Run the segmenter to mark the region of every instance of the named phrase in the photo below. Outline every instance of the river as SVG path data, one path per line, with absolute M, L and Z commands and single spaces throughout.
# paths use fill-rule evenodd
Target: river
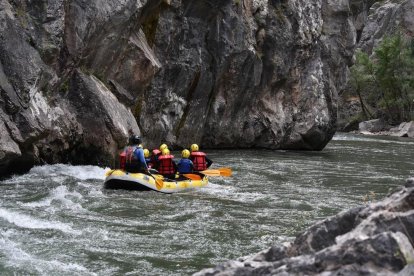
M 406 178 L 413 175 L 414 140 L 400 138 L 360 136 L 351 134 L 337 134 L 322 152 L 308 152 L 253 150 L 233 150 L 207 151 L 209 157 L 215 161 L 213 167 L 233 167 L 234 176 L 230 178 L 211 178 L 208 186 L 199 190 L 175 194 L 163 194 L 155 192 L 109 191 L 103 189 L 104 168 L 89 166 L 49 165 L 34 168 L 27 174 L 0 181 L 0 275 L 186 275 L 227 260 L 254 253 L 273 245 L 277 245 L 293 240 L 294 236 L 315 222 L 342 210 L 383 198 L 390 189 L 402 184 Z

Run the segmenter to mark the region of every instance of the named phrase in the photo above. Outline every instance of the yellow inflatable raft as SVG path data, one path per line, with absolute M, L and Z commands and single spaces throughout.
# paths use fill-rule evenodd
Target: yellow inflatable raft
M 106 172 L 106 177 L 104 185 L 106 189 L 117 189 L 136 190 L 143 191 L 152 190 L 164 193 L 174 193 L 196 188 L 205 187 L 208 183 L 208 177 L 200 173 L 183 175 L 173 180 L 165 178 L 161 175 L 155 174 L 150 175 L 141 173 L 129 173 L 122 170 L 110 170 Z

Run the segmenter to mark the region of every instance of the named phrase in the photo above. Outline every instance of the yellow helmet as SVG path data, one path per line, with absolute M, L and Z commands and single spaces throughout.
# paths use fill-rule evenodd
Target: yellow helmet
M 164 148 L 162 151 L 162 155 L 169 155 L 170 153 L 169 149 L 168 148 Z
M 199 150 L 199 146 L 196 144 L 192 144 L 191 147 L 191 151 L 198 151 Z
M 143 150 L 144 154 L 145 159 L 146 158 L 150 157 L 150 153 L 148 149 L 145 149 Z
M 189 158 L 190 156 L 190 151 L 188 149 L 184 149 L 181 154 L 182 154 L 182 157 L 185 158 Z
M 162 144 L 159 148 L 161 152 L 165 149 L 168 149 L 168 146 L 166 144 Z

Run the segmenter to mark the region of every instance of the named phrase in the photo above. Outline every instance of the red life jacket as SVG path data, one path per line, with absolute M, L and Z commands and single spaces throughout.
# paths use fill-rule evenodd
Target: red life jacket
M 125 170 L 126 164 L 126 154 L 127 153 L 123 152 L 119 154 L 120 168 L 121 170 Z
M 120 165 L 120 169 L 123 170 L 129 169 L 135 165 L 136 165 L 137 161 L 134 156 L 134 151 L 136 148 L 137 147 L 128 146 L 123 152 L 119 154 Z
M 154 149 L 152 152 L 152 154 L 150 160 L 151 168 L 158 169 L 158 161 L 159 163 L 158 159 L 161 153 L 162 152 L 157 149 Z
M 196 171 L 202 171 L 207 169 L 207 165 L 205 156 L 207 155 L 203 152 L 198 152 L 198 151 L 196 152 L 192 152 L 190 156 L 190 159 L 193 163 L 195 172 Z
M 160 174 L 174 174 L 175 172 L 173 161 L 174 156 L 172 155 L 162 155 L 158 157 L 159 163 L 159 165 L 158 170 Z
M 137 159 L 134 153 L 138 148 L 143 148 L 139 146 L 129 146 L 124 150 L 125 156 L 125 171 L 133 173 L 137 173 L 146 168 L 145 164 L 141 164 L 140 160 Z

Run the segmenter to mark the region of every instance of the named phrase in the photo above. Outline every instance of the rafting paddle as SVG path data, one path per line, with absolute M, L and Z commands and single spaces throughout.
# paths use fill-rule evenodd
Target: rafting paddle
M 216 169 L 212 169 L 201 171 L 200 173 L 211 177 L 218 176 L 228 177 L 232 175 L 232 170 L 229 168 L 220 168 Z M 196 174 L 184 174 L 184 176 L 190 179 L 195 180 L 200 180 L 201 178 L 201 176 Z
M 182 175 L 189 179 L 194 180 L 200 180 L 203 178 L 199 175 L 195 174 L 184 174 Z
M 164 184 L 163 180 L 159 179 L 158 179 L 154 177 L 156 184 L 156 188 L 159 190 L 163 188 Z
M 213 169 L 201 171 L 201 173 L 202 173 L 208 176 L 219 176 L 228 177 L 232 175 L 232 170 L 229 168 L 219 168 L 217 169 Z
M 156 188 L 159 190 L 163 188 L 164 184 L 163 180 L 154 176 L 152 173 L 158 173 L 158 171 L 154 169 L 149 169 L 148 172 L 149 175 L 154 178 L 156 184 Z

